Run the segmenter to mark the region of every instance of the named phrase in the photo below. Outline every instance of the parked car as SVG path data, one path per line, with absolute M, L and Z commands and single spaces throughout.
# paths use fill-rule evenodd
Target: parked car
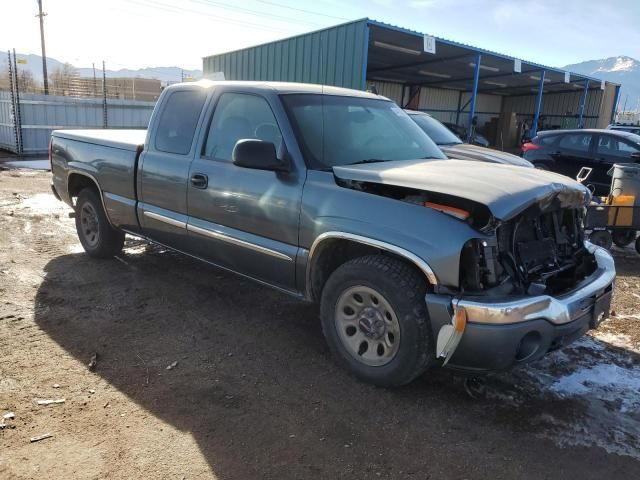
M 467 129 L 464 127 L 453 123 L 445 122 L 443 124 L 451 131 L 461 140 L 467 142 L 468 133 Z M 470 143 L 476 145 L 484 147 L 489 147 L 490 143 L 485 137 L 476 131 L 474 133 Z
M 633 133 L 637 135 L 640 135 L 640 125 L 615 124 L 610 124 L 612 125 L 607 126 L 607 129 L 626 132 Z
M 575 178 L 582 167 L 592 168 L 592 172 L 588 179 L 588 183 L 593 186 L 595 195 L 606 196 L 609 192 L 611 180 L 607 173 L 615 163 L 627 163 L 640 161 L 640 136 L 627 132 L 609 129 L 581 129 L 577 130 L 559 130 L 539 132 L 537 136 L 522 146 L 523 156 L 538 168 L 555 172 Z
M 393 101 L 370 93 L 317 85 L 246 82 L 203 81 L 169 86 L 158 100 L 147 131 L 89 130 L 54 130 L 50 145 L 54 194 L 74 208 L 77 233 L 86 253 L 97 258 L 113 257 L 122 250 L 126 232 L 250 278 L 301 299 L 319 303 L 322 329 L 330 348 L 340 363 L 360 378 L 378 385 L 393 386 L 408 383 L 432 366 L 441 365 L 474 371 L 502 369 L 533 360 L 595 328 L 609 313 L 615 270 L 610 253 L 585 241 L 581 218 L 590 193 L 576 181 L 552 173 L 501 165 L 446 159 L 436 145 Z M 270 308 L 262 297 L 246 299 L 257 308 Z
M 449 158 L 458 159 L 482 161 L 493 163 L 498 163 L 529 167 L 534 167 L 531 163 L 518 156 L 505 152 L 463 142 L 443 124 L 429 114 L 424 112 L 405 110 L 409 115 L 420 127 L 438 146 Z

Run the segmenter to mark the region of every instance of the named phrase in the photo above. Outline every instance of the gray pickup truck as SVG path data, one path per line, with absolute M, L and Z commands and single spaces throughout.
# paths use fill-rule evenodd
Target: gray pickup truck
M 552 173 L 512 166 L 447 159 L 430 139 L 393 101 L 368 93 L 324 86 L 299 84 L 202 81 L 168 87 L 161 95 L 146 131 L 102 130 L 62 130 L 52 133 L 51 156 L 54 195 L 74 208 L 79 240 L 92 257 L 113 257 L 122 249 L 126 232 L 192 256 L 309 301 L 318 302 L 324 336 L 338 361 L 361 379 L 386 387 L 406 384 L 435 364 L 475 371 L 500 370 L 535 359 L 578 338 L 608 316 L 616 270 L 610 253 L 585 241 L 582 222 L 589 192 L 574 180 Z

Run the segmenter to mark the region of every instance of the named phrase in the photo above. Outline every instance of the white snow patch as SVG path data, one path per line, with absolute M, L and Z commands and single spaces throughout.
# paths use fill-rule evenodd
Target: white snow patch
M 633 70 L 635 63 L 632 58 L 624 57 L 617 57 L 616 62 L 610 71 L 629 71 Z
M 83 253 L 84 251 L 84 249 L 80 243 L 76 243 L 78 244 L 71 245 L 68 249 L 68 252 L 73 254 L 78 253 Z
M 38 213 L 47 214 L 56 213 L 66 209 L 66 205 L 59 201 L 49 194 L 44 194 L 40 193 L 28 198 L 21 203 L 21 207 L 26 208 Z
M 621 413 L 633 409 L 640 408 L 640 367 L 624 368 L 614 364 L 597 364 L 592 367 L 581 368 L 570 374 L 561 378 L 550 386 L 550 390 L 561 396 L 582 396 L 586 395 L 609 401 L 621 401 Z

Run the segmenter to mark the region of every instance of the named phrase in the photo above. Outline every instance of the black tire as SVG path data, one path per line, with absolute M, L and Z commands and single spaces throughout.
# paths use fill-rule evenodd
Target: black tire
M 76 212 L 75 217 L 76 228 L 79 239 L 86 253 L 95 258 L 110 258 L 117 254 L 123 249 L 125 233 L 112 228 L 107 218 L 97 192 L 91 188 L 85 188 L 79 193 L 75 207 Z
M 543 163 L 534 163 L 534 167 L 537 169 L 545 171 L 550 171 L 550 170 L 549 166 Z
M 640 238 L 639 236 L 636 240 L 635 244 L 635 248 L 637 253 L 640 254 Z
M 606 230 L 598 230 L 592 232 L 589 237 L 589 241 L 595 245 L 602 247 L 610 251 L 613 241 L 612 236 L 610 232 Z
M 636 231 L 632 229 L 621 229 L 612 231 L 612 237 L 613 243 L 619 247 L 624 248 L 631 244 L 635 240 L 636 236 Z
M 351 260 L 342 265 L 331 275 L 323 289 L 320 308 L 323 333 L 334 356 L 340 364 L 359 378 L 367 382 L 384 387 L 397 387 L 411 382 L 435 362 L 435 349 L 429 321 L 424 301 L 427 286 L 424 278 L 411 266 L 393 258 L 380 255 L 371 255 Z M 338 332 L 337 308 L 339 299 L 343 298 L 343 294 L 351 289 L 362 287 L 375 290 L 382 296 L 382 300 L 392 307 L 399 329 L 399 339 L 394 356 L 385 365 L 371 366 L 357 359 L 346 347 Z

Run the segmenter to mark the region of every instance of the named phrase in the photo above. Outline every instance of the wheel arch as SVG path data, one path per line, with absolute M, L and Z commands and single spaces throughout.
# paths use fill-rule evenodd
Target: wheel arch
M 424 276 L 427 284 L 433 287 L 438 284 L 437 277 L 426 261 L 402 247 L 361 235 L 337 231 L 330 231 L 319 235 L 314 241 L 310 249 L 307 260 L 305 284 L 305 290 L 306 298 L 313 301 L 319 299 L 325 283 L 333 271 L 347 261 L 353 258 L 370 254 L 385 254 L 395 257 L 412 265 Z
M 109 216 L 104 200 L 104 196 L 98 182 L 94 176 L 87 172 L 75 170 L 69 170 L 67 177 L 67 192 L 70 202 L 73 202 L 73 198 L 78 196 L 81 190 L 85 188 L 93 188 L 99 196 L 105 215 L 110 225 L 113 225 Z

